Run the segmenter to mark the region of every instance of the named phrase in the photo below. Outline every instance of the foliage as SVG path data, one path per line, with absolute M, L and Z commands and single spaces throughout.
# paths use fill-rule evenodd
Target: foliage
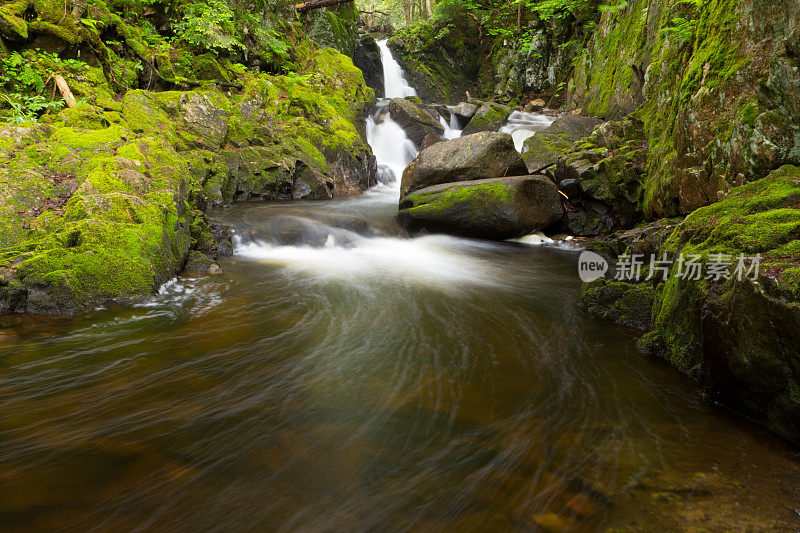
M 6 95 L 1 95 L 11 108 L 12 112 L 8 120 L 15 123 L 35 122 L 41 114 L 45 113 L 51 110 L 56 110 L 61 108 L 63 104 L 63 100 L 58 100 L 50 101 L 40 95 L 29 96 L 17 93 Z
M 56 74 L 81 74 L 88 68 L 85 63 L 71 59 L 66 60 L 46 51 L 35 49 L 23 53 L 13 52 L 9 56 L 0 58 L 0 89 L 3 93 L 3 99 L 11 110 L 9 120 L 17 123 L 37 120 L 37 118 L 48 111 L 60 109 L 64 100 L 55 98 L 55 86 L 53 82 L 52 100 L 41 94 Z
M 182 20 L 173 26 L 175 31 L 179 36 L 179 40 L 186 42 L 198 48 L 219 51 L 228 51 L 243 50 L 244 46 L 235 34 L 234 19 L 234 12 L 223 0 L 206 0 L 201 2 L 194 2 L 186 6 L 185 14 Z

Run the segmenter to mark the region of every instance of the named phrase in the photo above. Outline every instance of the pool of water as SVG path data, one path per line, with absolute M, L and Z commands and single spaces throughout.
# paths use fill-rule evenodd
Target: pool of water
M 222 275 L 173 280 L 148 304 L 99 310 L 72 322 L 4 317 L 0 339 L 0 525 L 7 531 L 70 530 L 486 531 L 702 530 L 798 530 L 800 485 L 799 450 L 702 402 L 696 390 L 670 367 L 638 355 L 632 331 L 592 318 L 578 309 L 577 252 L 563 247 L 492 243 L 429 235 L 408 240 L 395 225 L 396 191 L 385 187 L 361 197 L 318 204 L 249 205 L 220 210 L 213 216 L 234 226 L 240 243 L 235 257 L 222 261 Z M 324 219 L 331 235 L 321 247 L 269 244 L 270 221 L 286 215 Z

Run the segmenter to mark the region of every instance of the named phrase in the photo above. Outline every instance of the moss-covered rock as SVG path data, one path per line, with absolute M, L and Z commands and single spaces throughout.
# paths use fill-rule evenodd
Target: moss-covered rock
M 800 442 L 800 424 L 796 415 L 800 406 L 800 354 L 796 332 L 800 331 L 800 207 L 800 169 L 787 166 L 773 172 L 766 178 L 733 190 L 725 200 L 696 211 L 677 227 L 662 249 L 665 253 L 695 255 L 707 263 L 729 255 L 731 279 L 682 280 L 675 271 L 668 281 L 659 285 L 654 307 L 654 327 L 663 343 L 670 362 L 708 387 L 711 394 L 725 404 L 790 439 Z M 747 258 L 761 254 L 759 274 L 756 280 L 744 271 L 737 275 L 738 259 L 742 254 Z M 745 270 L 753 265 L 746 261 Z
M 425 137 L 431 134 L 441 136 L 444 132 L 444 128 L 438 119 L 435 111 L 432 110 L 405 98 L 396 98 L 391 100 L 388 107 L 388 111 L 393 120 L 399 124 L 404 130 L 410 139 L 419 149 Z
M 561 201 L 556 187 L 549 179 L 539 176 L 522 176 L 447 183 L 418 190 L 401 199 L 398 220 L 409 231 L 429 231 L 450 233 L 462 236 L 499 240 L 522 236 L 547 228 L 559 220 L 562 215 Z
M 332 8 L 311 10 L 305 14 L 304 21 L 309 37 L 322 47 L 331 47 L 348 56 L 353 58 L 356 50 L 358 11 L 354 3 L 348 2 Z
M 232 201 L 324 197 L 361 191 L 374 183 L 375 161 L 356 125 L 375 97 L 349 59 L 330 48 L 305 52 L 304 70 L 290 75 L 254 74 L 239 95 L 213 90 L 151 92 L 132 89 L 119 102 L 106 96 L 46 118 L 50 125 L 0 126 L 0 208 L 1 311 L 75 315 L 109 301 L 130 302 L 150 297 L 159 285 L 182 271 L 191 248 L 213 257 L 232 253 L 231 239 L 194 210 Z
M 647 331 L 651 329 L 651 312 L 654 300 L 654 290 L 652 285 L 648 283 L 630 283 L 619 281 L 611 281 L 604 279 L 599 279 L 592 282 L 583 284 L 580 301 L 582 308 L 588 312 L 601 317 L 638 330 Z
M 485 103 L 479 107 L 470 120 L 464 128 L 462 134 L 467 135 L 475 133 L 490 131 L 496 131 L 505 124 L 508 118 L 511 113 L 511 109 L 505 105 L 493 103 Z
M 434 145 L 422 151 L 418 156 L 404 171 L 401 182 L 401 196 L 405 196 L 414 191 L 435 185 L 451 182 L 526 175 L 526 169 L 521 157 L 514 147 L 513 140 L 509 134 L 494 132 L 486 132 L 467 136 Z

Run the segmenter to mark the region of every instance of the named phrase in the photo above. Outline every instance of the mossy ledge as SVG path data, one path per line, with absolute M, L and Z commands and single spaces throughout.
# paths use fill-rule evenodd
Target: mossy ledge
M 93 59 L 77 73 L 63 72 L 79 99 L 78 105 L 24 124 L 0 123 L 0 312 L 75 316 L 102 304 L 138 302 L 153 295 L 159 286 L 182 271 L 192 249 L 214 256 L 221 248 L 212 242 L 211 225 L 204 212 L 207 207 L 241 201 L 311 199 L 358 193 L 374 183 L 375 161 L 357 126 L 375 96 L 349 58 L 332 48 L 319 48 L 304 35 L 298 21 L 285 22 L 281 43 L 272 46 L 286 53 L 265 69 L 267 51 L 260 51 L 261 70 L 232 62 L 244 58 L 209 48 L 178 45 L 161 59 L 151 36 L 145 39 L 129 10 L 92 0 L 78 23 L 61 8 L 50 14 L 38 3 L 30 9 L 55 28 L 27 25 L 26 30 L 37 35 L 47 33 L 57 46 L 94 47 Z M 126 77 L 126 62 L 144 65 L 144 89 L 123 88 L 143 81 Z M 114 31 L 125 39 L 115 44 L 98 40 Z M 27 40 L 10 44 L 26 55 Z M 211 78 L 207 83 L 200 80 L 200 66 Z M 308 183 L 308 175 L 324 184 Z M 245 39 L 234 32 L 228 37 Z

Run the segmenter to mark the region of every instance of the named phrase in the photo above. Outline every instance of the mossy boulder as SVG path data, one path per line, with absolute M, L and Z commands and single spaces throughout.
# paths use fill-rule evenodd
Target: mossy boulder
M 331 47 L 348 56 L 353 58 L 356 50 L 358 13 L 354 2 L 347 2 L 336 7 L 311 10 L 304 15 L 304 23 L 309 37 L 315 41 L 320 47 Z
M 420 189 L 444 183 L 523 175 L 527 173 L 521 157 L 514 147 L 513 140 L 509 134 L 493 132 L 487 132 L 467 136 L 445 142 L 437 143 L 422 151 L 404 171 L 401 184 L 401 197 Z
M 616 122 L 599 125 L 592 135 L 572 146 L 570 150 L 559 157 L 556 166 L 548 170 L 569 198 L 571 208 L 567 213 L 566 228 L 573 234 L 583 236 L 604 234 L 631 227 L 645 219 L 642 205 L 648 150 L 640 123 L 634 120 Z M 543 146 L 541 139 L 538 146 Z
M 651 313 L 654 301 L 654 289 L 651 283 L 631 283 L 599 279 L 592 282 L 583 284 L 581 292 L 580 305 L 586 311 L 592 314 L 641 331 L 649 331 L 651 327 Z
M 522 176 L 447 183 L 418 190 L 401 199 L 398 221 L 409 231 L 443 232 L 462 236 L 498 240 L 522 236 L 549 227 L 562 217 L 562 205 L 557 189 L 549 179 L 539 176 Z
M 464 128 L 462 134 L 467 135 L 481 132 L 496 131 L 505 124 L 512 111 L 509 107 L 501 104 L 491 103 L 486 103 L 479 107 Z

